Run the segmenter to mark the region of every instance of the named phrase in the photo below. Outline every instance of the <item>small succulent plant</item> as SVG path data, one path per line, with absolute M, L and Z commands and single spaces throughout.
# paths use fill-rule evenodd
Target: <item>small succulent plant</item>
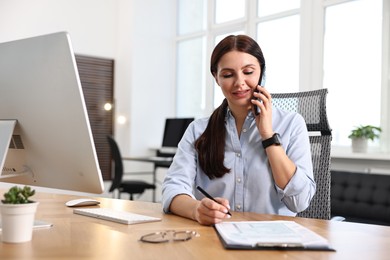
M 29 198 L 35 194 L 35 190 L 33 190 L 28 186 L 24 186 L 23 188 L 17 187 L 19 186 L 14 186 L 9 189 L 8 192 L 4 193 L 4 199 L 1 201 L 5 204 L 23 204 L 30 203 L 34 202 L 29 199 Z

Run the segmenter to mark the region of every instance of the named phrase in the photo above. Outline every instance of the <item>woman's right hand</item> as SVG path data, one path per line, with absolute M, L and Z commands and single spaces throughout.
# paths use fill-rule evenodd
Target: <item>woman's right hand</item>
M 200 201 L 197 201 L 196 205 L 194 210 L 193 217 L 196 221 L 203 225 L 211 225 L 222 222 L 223 219 L 232 217 L 228 213 L 230 208 L 228 200 L 221 198 L 215 198 L 219 203 L 216 202 L 208 198 L 204 198 Z

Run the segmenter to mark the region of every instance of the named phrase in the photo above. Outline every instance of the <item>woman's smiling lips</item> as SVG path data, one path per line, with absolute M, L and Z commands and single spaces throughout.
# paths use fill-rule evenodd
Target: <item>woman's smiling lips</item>
M 252 90 L 250 89 L 246 89 L 248 90 L 243 90 L 235 91 L 232 93 L 235 97 L 240 98 L 246 98 L 248 94 L 248 93 L 252 94 Z

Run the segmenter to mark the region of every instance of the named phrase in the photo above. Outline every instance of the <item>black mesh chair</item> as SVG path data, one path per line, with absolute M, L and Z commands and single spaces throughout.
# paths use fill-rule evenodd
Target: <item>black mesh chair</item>
M 113 192 L 118 189 L 118 198 L 120 198 L 122 192 L 128 193 L 130 196 L 130 200 L 134 200 L 134 194 L 138 194 L 141 195 L 147 189 L 151 189 L 155 190 L 156 186 L 154 184 L 150 184 L 144 181 L 140 180 L 123 180 L 124 170 L 122 158 L 119 148 L 115 140 L 111 136 L 107 136 L 112 155 L 112 159 L 114 163 L 114 174 L 112 183 L 109 192 Z M 153 172 L 132 172 L 128 174 L 153 174 Z
M 331 210 L 330 189 L 331 185 L 330 162 L 331 141 L 332 137 L 331 133 L 331 129 L 328 122 L 326 110 L 326 103 L 327 89 L 320 89 L 320 90 L 292 93 L 276 93 L 272 94 L 272 102 L 274 106 L 283 110 L 296 112 L 302 115 L 306 122 L 310 140 L 314 176 L 317 186 L 316 193 L 312 200 L 310 205 L 305 211 L 298 213 L 298 217 L 325 219 L 329 220 L 331 216 Z

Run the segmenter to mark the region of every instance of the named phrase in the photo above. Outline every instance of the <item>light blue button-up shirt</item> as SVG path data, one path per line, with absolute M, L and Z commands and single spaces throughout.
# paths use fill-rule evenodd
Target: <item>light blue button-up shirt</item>
M 309 139 L 306 125 L 302 116 L 296 113 L 288 112 L 273 108 L 273 130 L 280 134 L 282 145 L 288 156 L 295 164 L 297 168 L 295 173 L 290 181 L 284 189 L 279 188 L 274 181 L 268 159 L 262 144 L 262 140 L 256 125 L 254 115 L 250 111 L 244 122 L 240 138 L 238 135 L 234 118 L 229 111 L 226 117 L 226 140 L 224 165 L 232 170 L 221 178 L 210 179 L 201 169 L 198 161 L 194 143 L 204 131 L 208 123 L 209 118 L 198 119 L 190 124 L 180 142 L 172 164 L 168 171 L 163 184 L 163 206 L 164 212 L 169 212 L 170 203 L 174 197 L 180 194 L 186 194 L 199 200 L 205 196 L 195 189 L 198 185 L 204 189 L 213 197 L 222 197 L 228 199 L 232 211 L 241 211 L 293 216 L 307 208 L 316 190 L 316 185 L 314 181 Z

